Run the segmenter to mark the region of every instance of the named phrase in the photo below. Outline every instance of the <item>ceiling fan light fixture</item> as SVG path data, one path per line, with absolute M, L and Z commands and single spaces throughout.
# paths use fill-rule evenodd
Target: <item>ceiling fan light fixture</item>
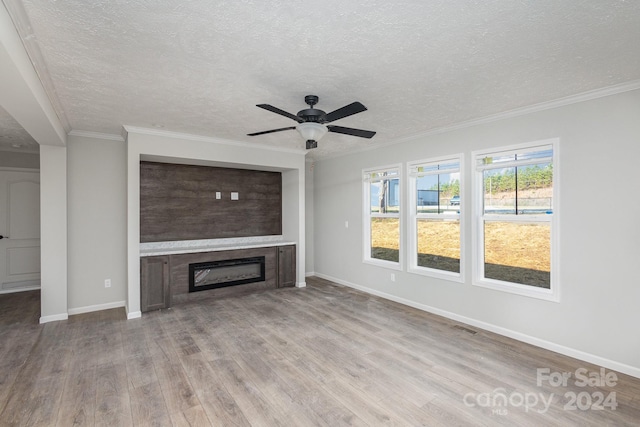
M 367 110 L 367 108 L 359 102 L 355 102 L 328 113 L 313 107 L 318 101 L 318 96 L 314 95 L 307 95 L 304 100 L 310 108 L 302 110 L 295 115 L 268 104 L 257 104 L 256 106 L 263 109 L 291 119 L 297 122 L 297 126 L 293 126 L 246 134 L 249 136 L 255 136 L 296 129 L 305 140 L 307 149 L 316 148 L 319 140 L 328 132 L 332 132 L 347 135 L 371 139 L 377 132 L 334 125 L 324 125 Z
M 328 129 L 325 125 L 319 123 L 309 122 L 305 122 L 297 125 L 296 129 L 300 134 L 306 141 L 318 141 L 327 133 Z

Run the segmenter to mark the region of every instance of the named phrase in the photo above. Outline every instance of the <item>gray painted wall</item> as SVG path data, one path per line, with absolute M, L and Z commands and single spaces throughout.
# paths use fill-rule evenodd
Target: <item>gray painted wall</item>
M 70 136 L 67 147 L 68 229 L 68 304 L 69 310 L 99 305 L 118 304 L 123 305 L 126 297 L 126 151 L 124 142 L 113 141 L 74 136 Z M 105 288 L 104 279 L 111 279 L 111 288 Z
M 305 238 L 307 243 L 306 250 L 305 272 L 311 275 L 314 271 L 314 229 L 313 225 L 314 221 L 314 168 L 315 166 L 313 162 L 305 162 L 305 215 L 306 221 Z
M 640 257 L 640 198 L 634 196 L 638 187 L 638 146 L 640 139 L 640 91 L 634 91 L 416 139 L 411 141 L 316 163 L 314 174 L 314 270 L 324 276 L 337 279 L 344 283 L 425 307 L 532 342 L 548 343 L 548 348 L 567 349 L 578 356 L 584 354 L 630 372 L 640 373 L 640 342 L 637 331 L 640 320 L 640 288 L 637 284 L 637 264 Z M 363 263 L 361 169 L 417 160 L 464 152 L 466 192 L 470 196 L 471 183 L 470 164 L 472 150 L 560 137 L 560 172 L 554 184 L 560 198 L 560 302 L 550 302 L 478 287 L 471 284 L 471 211 L 466 209 L 467 233 L 464 238 L 466 262 L 466 283 L 457 283 L 408 273 L 405 265 L 403 271 L 393 271 Z M 390 278 L 392 271 L 397 279 L 393 283 Z
M 40 157 L 38 153 L 26 153 L 7 151 L 0 151 L 0 167 L 13 167 L 17 168 L 40 169 Z

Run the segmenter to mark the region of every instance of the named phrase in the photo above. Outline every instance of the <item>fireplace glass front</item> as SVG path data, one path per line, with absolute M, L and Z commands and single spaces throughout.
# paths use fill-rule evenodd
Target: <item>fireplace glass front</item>
M 255 257 L 217 261 L 189 264 L 189 292 L 193 292 L 224 287 L 264 281 L 265 279 L 265 256 L 260 257 Z

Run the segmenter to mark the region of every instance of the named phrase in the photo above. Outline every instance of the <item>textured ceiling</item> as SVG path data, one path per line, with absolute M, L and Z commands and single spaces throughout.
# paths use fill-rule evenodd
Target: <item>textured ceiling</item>
M 454 124 L 613 85 L 640 80 L 640 1 L 606 0 L 547 0 L 525 1 L 499 0 L 328 0 L 321 2 L 270 0 L 189 1 L 83 0 L 24 0 L 23 5 L 34 32 L 29 39 L 37 43 L 53 83 L 58 105 L 74 130 L 119 134 L 124 124 L 282 147 L 303 148 L 304 143 L 295 130 L 248 138 L 247 133 L 295 125 L 293 121 L 254 106 L 264 102 L 294 113 L 304 108 L 304 94 L 320 95 L 318 107 L 328 112 L 358 100 L 370 110 L 338 121 L 333 124 L 378 131 L 372 140 L 328 133 L 309 154 L 316 158 L 381 143 L 386 143 Z
M 34 152 L 37 152 L 39 148 L 37 142 L 24 130 L 22 126 L 17 122 L 0 106 L 0 151 Z

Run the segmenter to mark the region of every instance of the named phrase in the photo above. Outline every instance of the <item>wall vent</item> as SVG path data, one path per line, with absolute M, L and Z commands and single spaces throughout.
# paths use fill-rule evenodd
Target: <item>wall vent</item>
M 453 328 L 458 330 L 466 332 L 473 335 L 477 334 L 477 331 L 476 331 L 460 325 L 454 325 Z

